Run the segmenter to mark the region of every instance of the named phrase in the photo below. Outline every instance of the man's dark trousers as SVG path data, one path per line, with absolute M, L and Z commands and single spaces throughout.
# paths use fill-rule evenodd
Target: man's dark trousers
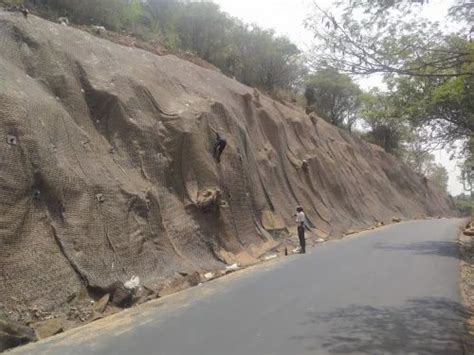
M 304 225 L 299 225 L 298 228 L 298 233 L 299 241 L 301 249 L 301 253 L 305 253 L 305 229 Z

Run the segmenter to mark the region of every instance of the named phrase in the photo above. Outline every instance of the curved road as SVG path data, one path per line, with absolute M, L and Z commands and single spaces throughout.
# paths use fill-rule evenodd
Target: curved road
M 177 295 L 161 299 L 36 344 L 17 349 L 11 353 L 40 354 L 144 354 L 162 355 L 319 354 L 462 354 L 463 314 L 458 287 L 459 260 L 456 238 L 461 221 L 442 219 L 398 224 L 338 241 L 319 245 L 308 254 L 292 256 L 252 268 L 183 292 Z

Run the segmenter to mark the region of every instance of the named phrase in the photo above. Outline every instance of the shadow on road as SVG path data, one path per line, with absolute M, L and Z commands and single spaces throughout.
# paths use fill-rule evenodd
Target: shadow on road
M 306 348 L 311 352 L 322 347 L 330 353 L 346 353 L 387 354 L 393 353 L 400 354 L 414 353 L 419 354 L 462 354 L 462 341 L 464 334 L 463 318 L 465 311 L 461 304 L 442 298 L 418 298 L 409 301 L 399 307 L 383 307 L 379 308 L 366 305 L 353 305 L 335 310 L 327 313 L 307 313 L 308 319 L 302 324 L 310 328 L 322 323 L 328 326 L 328 330 L 324 335 L 306 336 L 291 336 L 292 341 L 306 342 L 314 340 L 314 345 Z
M 419 255 L 430 255 L 447 257 L 460 258 L 459 248 L 457 242 L 443 241 L 430 241 L 424 242 L 402 244 L 382 243 L 375 244 L 375 248 L 378 249 L 398 251 L 412 251 Z

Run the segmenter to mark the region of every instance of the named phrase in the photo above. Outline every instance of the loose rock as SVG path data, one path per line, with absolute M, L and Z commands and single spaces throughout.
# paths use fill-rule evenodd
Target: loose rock
M 38 323 L 34 324 L 33 327 L 39 339 L 43 339 L 60 333 L 64 331 L 65 329 L 65 320 L 61 318 L 57 318 L 53 319 Z
M 467 236 L 474 236 L 474 229 L 466 229 L 465 231 L 464 229 L 464 234 Z
M 0 351 L 3 351 L 7 349 L 26 344 L 33 341 L 38 340 L 33 329 L 15 322 L 9 321 L 0 317 Z
M 211 272 L 207 272 L 209 273 L 204 274 L 204 278 L 207 280 L 210 280 L 214 278 L 215 276 L 215 274 Z
M 278 257 L 278 255 L 276 254 L 271 254 L 264 257 L 265 262 L 266 261 L 274 259 Z
M 99 313 L 103 313 L 109 302 L 110 298 L 110 294 L 107 294 L 103 296 L 95 303 L 93 308 L 94 310 L 95 311 Z

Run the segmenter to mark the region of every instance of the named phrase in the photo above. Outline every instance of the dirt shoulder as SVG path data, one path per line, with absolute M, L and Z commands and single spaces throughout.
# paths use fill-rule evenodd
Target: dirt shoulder
M 466 337 L 464 342 L 466 354 L 474 354 L 474 219 L 464 227 L 459 236 L 461 257 L 460 272 L 460 286 L 462 298 L 467 310 L 466 322 L 467 332 Z

